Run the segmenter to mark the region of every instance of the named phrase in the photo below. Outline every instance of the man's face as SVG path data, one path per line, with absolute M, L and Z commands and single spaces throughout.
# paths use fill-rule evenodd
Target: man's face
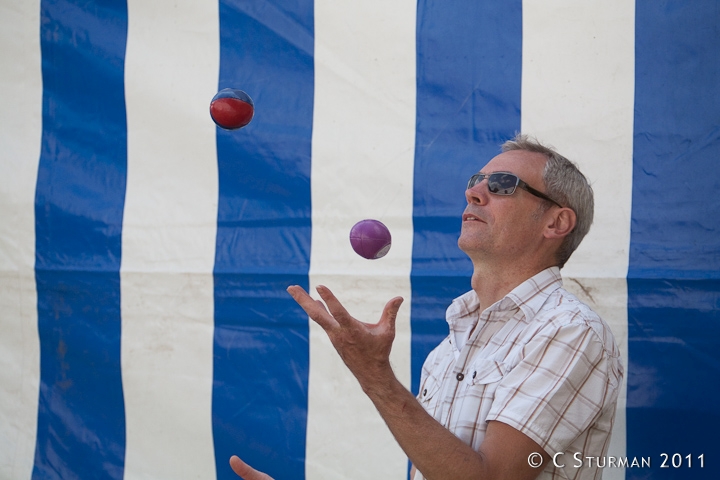
M 512 195 L 506 196 L 489 193 L 486 178 L 483 181 L 466 191 L 467 206 L 463 215 L 461 235 L 458 241 L 459 247 L 474 260 L 484 258 L 504 261 L 532 253 L 538 248 L 542 239 L 543 224 L 542 217 L 536 212 L 545 201 L 518 187 Z M 531 186 L 544 193 L 545 189 L 542 174 L 546 161 L 545 155 L 523 151 L 508 151 L 495 157 L 479 172 L 486 174 L 497 172 L 511 172 Z

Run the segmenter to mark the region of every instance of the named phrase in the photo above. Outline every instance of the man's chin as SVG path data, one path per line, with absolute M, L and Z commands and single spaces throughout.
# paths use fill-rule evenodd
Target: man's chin
M 469 256 L 480 248 L 480 243 L 478 239 L 474 238 L 469 238 L 469 236 L 463 236 L 462 232 L 459 238 L 457 244 L 461 251 L 462 251 Z

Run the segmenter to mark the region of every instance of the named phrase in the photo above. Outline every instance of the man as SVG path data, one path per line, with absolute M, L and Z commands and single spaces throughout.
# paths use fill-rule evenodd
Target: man
M 473 261 L 472 290 L 455 300 L 446 312 L 450 335 L 429 355 L 423 368 L 420 391 L 416 399 L 396 378 L 388 361 L 398 312 L 403 299 L 398 296 L 387 303 L 378 324 L 369 324 L 353 319 L 328 288 L 320 286 L 317 290 L 324 303 L 314 300 L 298 285 L 287 290 L 315 322 L 323 327 L 338 352 L 376 408 L 413 464 L 412 479 L 592 479 L 602 477 L 596 462 L 576 462 L 574 458 L 603 457 L 607 451 L 623 372 L 617 346 L 609 328 L 592 310 L 563 289 L 559 271 L 588 231 L 593 218 L 593 195 L 591 187 L 576 166 L 550 148 L 519 134 L 468 183 L 459 246 Z M 230 463 L 236 473 L 247 480 L 269 479 L 233 456 Z

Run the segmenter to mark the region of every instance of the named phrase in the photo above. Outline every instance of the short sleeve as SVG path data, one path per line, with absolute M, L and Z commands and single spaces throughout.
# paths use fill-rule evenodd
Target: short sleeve
M 581 319 L 557 326 L 554 322 L 537 332 L 520 351 L 517 363 L 504 377 L 497 389 L 495 399 L 486 420 L 496 420 L 510 425 L 533 439 L 551 455 L 564 451 L 580 434 L 588 429 L 608 406 L 614 402 L 619 381 L 614 374 L 609 353 L 595 331 Z

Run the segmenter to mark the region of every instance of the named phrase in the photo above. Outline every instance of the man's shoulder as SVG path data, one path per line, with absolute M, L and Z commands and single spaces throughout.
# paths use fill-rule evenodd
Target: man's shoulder
M 582 301 L 576 296 L 563 287 L 559 287 L 550 294 L 543 305 L 538 311 L 538 315 L 549 313 L 564 316 L 569 315 L 573 317 L 575 316 L 592 321 L 601 321 L 600 317 L 589 305 Z
M 600 343 L 610 356 L 619 357 L 619 350 L 611 328 L 604 319 L 587 304 L 579 299 L 572 293 L 562 288 L 558 288 L 550 295 L 533 320 L 544 324 L 544 329 L 559 330 L 575 329 L 580 332 L 588 331 L 595 337 L 595 341 Z

